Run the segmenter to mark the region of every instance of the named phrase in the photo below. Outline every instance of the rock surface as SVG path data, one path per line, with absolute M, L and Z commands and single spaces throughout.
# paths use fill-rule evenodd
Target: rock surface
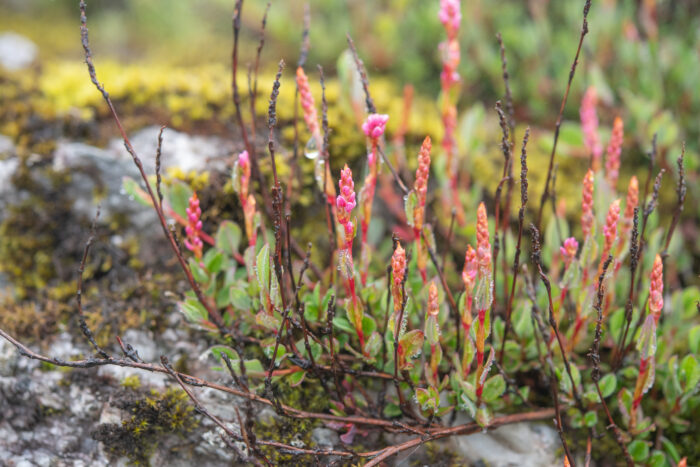
M 32 41 L 21 35 L 11 32 L 0 33 L 0 66 L 10 71 L 17 71 L 28 67 L 36 60 L 38 53 L 38 47 Z

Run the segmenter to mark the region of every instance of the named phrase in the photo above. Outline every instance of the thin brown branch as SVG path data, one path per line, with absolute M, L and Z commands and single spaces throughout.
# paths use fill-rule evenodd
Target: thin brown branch
M 539 231 L 540 229 L 544 207 L 549 196 L 550 183 L 561 125 L 562 124 L 563 114 L 568 98 L 578 62 L 584 39 L 588 31 L 588 15 L 591 5 L 591 0 L 586 0 L 583 10 L 583 21 L 577 49 L 569 74 L 567 85 L 561 104 L 555 127 L 553 145 L 549 161 L 548 170 L 546 178 L 544 190 L 541 198 L 535 225 Z

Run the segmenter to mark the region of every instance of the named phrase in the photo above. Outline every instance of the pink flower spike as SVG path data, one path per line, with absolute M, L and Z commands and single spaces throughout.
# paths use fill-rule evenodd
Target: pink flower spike
M 296 80 L 300 96 L 301 105 L 303 110 L 303 115 L 309 131 L 314 138 L 319 138 L 320 132 L 314 98 L 312 94 L 307 76 L 306 76 L 302 67 L 298 67 Z M 316 142 L 320 145 L 320 140 Z
M 451 38 L 455 37 L 459 29 L 461 21 L 460 0 L 440 0 L 440 9 L 438 13 L 438 18 L 445 28 L 449 37 Z
M 618 180 L 620 164 L 620 159 L 624 135 L 623 122 L 620 117 L 616 117 L 614 121 L 610 142 L 607 148 L 606 171 L 606 178 L 610 187 L 614 190 Z
M 382 136 L 385 130 L 386 124 L 390 116 L 383 114 L 370 114 L 367 119 L 362 125 L 362 129 L 365 134 L 372 139 L 376 140 Z
M 577 241 L 574 237 L 570 237 L 565 240 L 562 247 L 560 247 L 560 252 L 564 260 L 566 268 L 568 268 L 575 257 L 578 250 L 579 245 Z
M 594 174 L 593 170 L 589 169 L 584 178 L 583 183 L 581 224 L 583 233 L 584 239 L 588 237 L 591 233 L 594 222 L 593 209 Z
M 604 246 L 604 250 L 609 252 L 617 234 L 617 224 L 620 212 L 620 199 L 616 199 L 611 205 L 607 214 L 605 226 L 604 225 L 603 230 L 605 241 Z
M 465 289 L 470 296 L 473 289 L 474 289 L 478 266 L 477 261 L 476 252 L 471 245 L 468 245 L 465 256 L 465 262 L 462 274 L 462 279 L 465 286 Z
M 581 103 L 580 112 L 581 125 L 584 137 L 584 142 L 589 152 L 593 157 L 593 170 L 596 171 L 600 168 L 600 161 L 603 149 L 598 136 L 598 119 L 596 110 L 597 100 L 597 96 L 595 88 L 591 86 L 587 90 L 584 95 Z
M 392 280 L 391 291 L 394 304 L 394 311 L 398 313 L 401 309 L 403 305 L 403 294 L 402 287 L 405 276 L 406 262 L 406 252 L 398 241 L 396 248 L 392 256 L 391 264 L 392 268 Z
M 184 242 L 186 248 L 194 253 L 195 257 L 199 260 L 202 256 L 202 250 L 203 244 L 200 235 L 202 228 L 200 203 L 195 191 L 190 198 L 188 207 L 186 210 L 188 221 L 185 231 L 187 237 Z
M 354 229 L 354 225 L 350 218 L 351 211 L 356 207 L 356 195 L 354 191 L 354 183 L 352 177 L 352 171 L 346 164 L 341 172 L 341 178 L 339 182 L 340 193 L 336 198 L 337 217 L 338 221 L 343 227 L 346 234 L 346 248 L 350 248 L 352 244 L 352 233 Z
M 477 212 L 477 248 L 476 253 L 478 265 L 479 273 L 483 278 L 491 275 L 491 249 L 488 226 L 488 220 L 485 206 L 483 202 L 479 204 Z
M 663 297 L 663 263 L 659 254 L 657 254 L 654 261 L 651 276 L 649 300 L 649 308 L 654 317 L 656 323 L 658 323 L 664 302 Z

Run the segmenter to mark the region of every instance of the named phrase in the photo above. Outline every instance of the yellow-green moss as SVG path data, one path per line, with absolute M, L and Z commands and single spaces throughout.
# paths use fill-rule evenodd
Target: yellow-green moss
M 116 458 L 121 457 L 128 457 L 132 464 L 141 465 L 148 465 L 149 458 L 156 448 L 161 437 L 166 434 L 174 434 L 182 436 L 197 427 L 198 423 L 188 397 L 185 392 L 178 388 L 170 388 L 161 393 L 154 390 L 138 395 L 128 394 L 116 402 L 117 407 L 131 414 L 119 424 L 101 424 L 93 434 L 93 438 L 104 443 L 106 450 Z

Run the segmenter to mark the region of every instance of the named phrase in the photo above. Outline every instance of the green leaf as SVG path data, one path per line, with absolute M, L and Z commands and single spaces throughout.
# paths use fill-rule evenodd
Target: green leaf
M 646 460 L 649 455 L 649 446 L 644 442 L 640 440 L 633 440 L 628 446 L 628 450 L 633 460 L 637 462 L 642 462 Z
M 206 270 L 213 274 L 220 272 L 224 262 L 224 255 L 220 252 L 214 249 L 209 249 L 205 255 L 204 254 L 203 260 Z
M 171 185 L 167 191 L 167 197 L 174 212 L 184 219 L 187 219 L 187 215 L 186 210 L 189 204 L 189 200 L 193 193 L 192 189 L 185 183 L 175 180 Z
M 208 319 L 208 312 L 200 302 L 195 298 L 187 298 L 184 302 L 180 302 L 179 305 L 180 310 L 185 316 L 187 320 L 193 323 L 198 324 L 202 321 Z
M 354 328 L 346 318 L 337 316 L 333 318 L 333 325 L 337 328 L 343 331 L 350 333 L 355 333 L 355 329 Z
M 378 332 L 373 332 L 365 343 L 365 347 L 363 350 L 364 354 L 368 355 L 370 357 L 370 361 L 374 361 L 381 353 L 382 343 L 382 338 Z
M 489 407 L 483 404 L 477 409 L 475 420 L 480 426 L 484 427 L 488 426 L 491 422 L 493 418 L 493 414 Z
M 153 205 L 150 197 L 147 192 L 140 187 L 139 183 L 130 177 L 125 176 L 122 180 L 122 187 L 124 191 L 131 198 L 132 198 L 141 204 L 145 206 L 152 207 Z
M 261 249 L 258 254 L 256 260 L 256 270 L 257 278 L 260 289 L 265 291 L 269 291 L 270 273 L 270 268 L 269 245 L 265 244 Z
M 416 191 L 412 190 L 405 198 L 405 211 L 407 223 L 410 227 L 414 225 L 414 210 L 418 203 Z
M 670 464 L 667 462 L 665 454 L 661 451 L 657 450 L 654 450 L 651 455 L 649 462 L 649 467 L 670 467 Z
M 200 283 L 204 283 L 208 282 L 209 278 L 207 273 L 199 264 L 196 259 L 191 257 L 188 262 L 190 267 L 190 270 L 195 280 Z
M 689 393 L 695 390 L 697 385 L 700 380 L 700 367 L 696 359 L 693 355 L 687 355 L 682 361 L 680 365 L 680 377 L 681 383 L 684 389 L 684 393 Z
M 242 237 L 242 233 L 240 228 L 236 223 L 227 220 L 221 223 L 217 231 L 215 239 L 216 244 L 216 248 L 231 256 L 238 252 L 239 245 Z
M 241 288 L 241 286 L 234 286 L 229 289 L 229 294 L 230 302 L 233 307 L 238 310 L 250 310 L 252 305 L 251 300 L 246 291 Z
M 305 371 L 297 371 L 297 372 L 290 374 L 288 378 L 290 386 L 295 387 L 299 386 L 301 384 L 305 377 L 306 373 Z
M 688 337 L 690 351 L 695 354 L 699 354 L 700 348 L 700 325 L 697 325 L 690 329 Z
M 473 419 L 476 415 L 476 407 L 473 401 L 469 399 L 469 398 L 466 393 L 462 393 L 460 400 L 461 401 L 460 408 L 467 411 Z
M 611 373 L 604 376 L 599 382 L 600 389 L 604 399 L 608 397 L 616 391 L 617 382 L 615 374 Z
M 403 335 L 399 341 L 399 344 L 403 350 L 406 360 L 420 355 L 423 346 L 424 338 L 423 332 L 419 330 L 412 330 Z
M 392 403 L 388 403 L 384 409 L 384 415 L 389 418 L 393 418 L 398 417 L 402 415 L 402 411 L 400 407 L 397 405 Z
M 279 331 L 280 324 L 280 320 L 264 311 L 261 311 L 256 314 L 255 322 L 259 325 L 271 331 L 275 332 L 275 333 Z
M 490 378 L 485 382 L 482 395 L 482 399 L 486 402 L 491 402 L 497 399 L 502 395 L 506 388 L 506 384 L 504 379 L 502 375 L 498 374 Z
M 661 442 L 666 453 L 672 458 L 673 462 L 677 464 L 680 460 L 680 455 L 676 447 L 671 441 L 664 437 L 662 437 Z
M 583 422 L 586 427 L 592 427 L 596 424 L 598 420 L 597 413 L 594 411 L 590 411 L 585 414 L 583 418 Z

